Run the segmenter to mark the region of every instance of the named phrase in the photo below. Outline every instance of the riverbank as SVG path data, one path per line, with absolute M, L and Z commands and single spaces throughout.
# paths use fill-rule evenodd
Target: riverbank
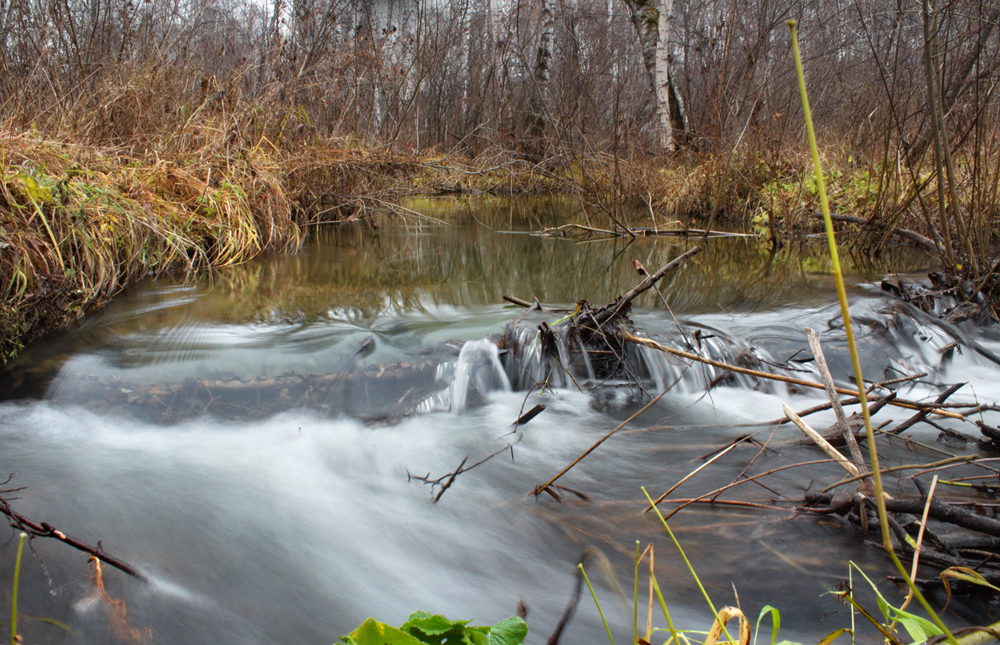
M 0 275 L 0 356 L 6 361 L 30 340 L 104 302 L 133 281 L 170 270 L 190 271 L 244 262 L 260 254 L 298 250 L 310 226 L 363 216 L 366 208 L 399 192 L 399 182 L 410 182 L 419 169 L 415 158 L 331 142 L 277 147 L 265 133 L 252 137 L 205 123 L 179 138 L 138 152 L 135 147 L 82 145 L 29 132 L 0 133 Z
M 103 303 L 131 282 L 172 270 L 191 271 L 244 262 L 261 254 L 295 252 L 314 226 L 366 218 L 374 227 L 373 213 L 386 211 L 404 196 L 453 194 L 460 196 L 563 193 L 575 196 L 585 207 L 586 225 L 623 234 L 628 227 L 712 228 L 726 221 L 778 244 L 813 229 L 818 200 L 807 156 L 788 151 L 778 160 L 725 158 L 689 152 L 666 159 L 654 157 L 620 159 L 598 153 L 572 158 L 564 154 L 537 165 L 512 152 L 498 149 L 471 159 L 435 152 L 419 155 L 351 139 L 323 139 L 283 120 L 209 117 L 189 120 L 168 135 L 133 137 L 126 143 L 85 144 L 68 135 L 51 136 L 11 128 L 0 135 L 0 359 L 9 360 L 29 341 Z M 898 212 L 892 226 L 913 226 L 933 235 L 907 204 L 915 200 L 904 191 L 890 205 L 886 180 L 852 157 L 831 151 L 831 185 L 835 211 L 855 217 L 856 241 L 871 253 L 884 247 L 886 227 L 857 225 L 873 215 Z M 932 256 L 939 242 L 925 235 L 923 246 Z

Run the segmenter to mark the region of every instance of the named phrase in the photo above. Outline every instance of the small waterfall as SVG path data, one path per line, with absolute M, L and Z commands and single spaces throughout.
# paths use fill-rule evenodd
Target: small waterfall
M 461 413 L 467 409 L 469 390 L 473 389 L 484 394 L 495 390 L 511 391 L 511 387 L 499 358 L 499 352 L 496 344 L 487 339 L 466 342 L 460 352 L 455 368 L 455 373 L 451 388 L 452 394 L 452 412 Z
M 674 387 L 685 393 L 701 392 L 719 385 L 724 385 L 766 392 L 771 391 L 772 384 L 767 380 L 726 370 L 704 363 L 671 356 L 653 348 L 635 345 L 632 350 L 640 367 L 639 372 L 654 382 L 656 390 L 661 391 L 675 383 Z M 764 351 L 715 331 L 710 334 L 700 337 L 693 347 L 677 338 L 656 340 L 661 344 L 712 360 L 757 371 L 777 373 L 783 370 L 772 368 L 777 362 Z M 800 378 L 809 375 L 795 374 Z
M 771 392 L 772 385 L 769 381 L 733 372 L 695 361 L 687 361 L 667 355 L 661 351 L 618 339 L 599 339 L 586 344 L 580 337 L 580 331 L 568 325 L 549 325 L 521 319 L 508 326 L 503 345 L 509 352 L 504 358 L 508 379 L 515 390 L 525 390 L 545 381 L 552 388 L 579 387 L 586 392 L 598 386 L 655 388 L 661 391 L 672 385 L 682 392 L 699 392 L 720 385 L 725 385 Z M 691 345 L 679 335 L 668 338 L 656 337 L 658 342 L 708 359 L 764 372 L 782 371 L 773 367 L 777 363 L 766 352 L 731 337 L 718 330 L 703 327 Z
M 578 386 L 582 389 L 588 389 L 596 380 L 592 354 L 571 327 L 561 325 L 550 327 L 546 322 L 537 325 L 518 321 L 508 326 L 503 346 L 510 351 L 505 358 L 506 373 L 514 390 L 527 390 L 547 380 L 549 387 L 562 388 Z
M 511 321 L 499 346 L 490 339 L 470 341 L 463 346 L 457 359 L 439 363 L 436 375 L 437 389 L 411 410 L 418 413 L 445 411 L 460 413 L 485 402 L 484 396 L 492 391 L 526 391 L 545 383 L 545 388 L 614 391 L 656 393 L 672 388 L 675 392 L 696 395 L 722 386 L 768 393 L 780 392 L 790 387 L 766 378 L 740 373 L 674 355 L 630 341 L 613 330 L 584 339 L 590 331 L 582 326 L 546 322 L 538 312 Z M 933 374 L 962 350 L 957 329 L 912 312 L 910 306 L 868 309 L 863 308 L 857 317 L 864 357 L 870 365 L 865 374 L 883 371 L 885 380 L 922 371 Z M 775 347 L 783 357 L 777 358 L 768 349 L 710 326 L 688 321 L 685 336 L 672 330 L 655 334 L 631 329 L 630 333 L 651 338 L 662 345 L 717 362 L 760 372 L 784 375 L 820 383 L 820 379 L 804 339 Z M 835 379 L 847 380 L 846 348 L 834 321 L 828 322 L 824 344 Z M 981 353 L 987 351 L 968 338 L 964 342 Z M 785 360 L 800 353 L 803 359 L 793 364 Z
M 973 344 L 975 339 L 959 337 L 957 328 L 952 329 L 939 321 L 922 314 L 918 309 L 905 312 L 895 311 L 890 308 L 884 315 L 883 321 L 885 337 L 900 354 L 897 362 L 904 367 L 899 368 L 902 374 L 906 368 L 913 373 L 920 371 L 934 373 L 951 355 L 941 351 L 958 341 L 962 344 Z
M 487 393 L 495 391 L 512 391 L 511 385 L 502 365 L 496 343 L 488 339 L 467 341 L 462 347 L 456 360 L 443 361 L 436 367 L 435 382 L 441 387 L 421 401 L 411 411 L 418 414 L 445 411 L 463 413 L 473 404 L 470 393 L 480 401 Z

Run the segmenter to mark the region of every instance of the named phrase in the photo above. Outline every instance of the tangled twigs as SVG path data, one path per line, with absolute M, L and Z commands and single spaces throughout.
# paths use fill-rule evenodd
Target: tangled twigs
M 823 382 L 837 419 L 842 435 L 850 450 L 854 463 L 858 468 L 863 469 L 865 462 L 852 428 L 836 393 L 834 381 L 827 364 L 820 342 L 818 334 L 812 328 L 806 328 L 807 337 Z M 792 419 L 797 426 L 801 420 Z
M 864 463 L 859 465 L 851 462 L 842 455 L 832 446 L 817 432 L 807 424 L 793 411 L 784 403 L 782 407 L 784 414 L 805 434 L 812 440 L 829 456 L 848 473 L 851 477 L 860 477 L 860 467 L 864 467 Z
M 104 552 L 100 541 L 97 547 L 91 546 L 74 537 L 68 535 L 44 522 L 38 523 L 14 511 L 7 500 L 0 496 L 0 512 L 7 516 L 13 528 L 24 531 L 33 537 L 46 537 L 58 539 L 66 544 L 86 553 L 132 576 L 144 581 L 148 581 L 147 577 L 136 568 Z
M 467 467 L 464 467 L 470 456 L 466 456 L 455 470 L 433 480 L 429 473 L 425 476 L 416 476 L 408 473 L 408 479 L 420 481 L 430 485 L 433 489 L 438 486 L 442 487 L 433 499 L 433 503 L 437 503 L 443 495 L 452 485 L 460 474 L 467 472 L 504 452 L 510 451 L 513 460 L 513 446 L 523 438 L 519 435 L 514 441 L 494 452 L 477 462 Z M 526 424 L 545 409 L 544 405 L 539 404 L 534 406 L 531 410 L 523 414 L 511 425 L 514 429 L 512 433 L 516 431 L 519 426 Z

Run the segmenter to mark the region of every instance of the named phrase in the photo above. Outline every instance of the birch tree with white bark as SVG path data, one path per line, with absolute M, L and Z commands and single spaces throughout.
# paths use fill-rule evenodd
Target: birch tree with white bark
M 675 130 L 682 132 L 686 129 L 683 105 L 673 82 L 669 44 L 669 38 L 673 8 L 673 0 L 623 0 L 630 10 L 632 22 L 639 38 L 644 62 L 654 94 L 656 119 L 655 126 L 655 139 L 658 148 L 666 152 L 673 152 L 676 148 Z
M 546 127 L 551 117 L 551 110 L 549 102 L 549 87 L 551 76 L 551 67 L 553 55 L 554 23 L 553 0 L 542 0 L 539 22 L 539 40 L 533 74 L 532 98 L 530 105 L 530 109 L 528 133 L 531 140 L 530 144 L 537 156 L 543 152 Z

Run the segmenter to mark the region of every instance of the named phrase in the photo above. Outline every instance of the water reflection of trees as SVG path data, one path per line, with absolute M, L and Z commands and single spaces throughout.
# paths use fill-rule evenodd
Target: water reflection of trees
M 820 247 L 804 244 L 772 252 L 756 238 L 685 239 L 681 238 L 623 238 L 581 241 L 537 237 L 529 234 L 541 227 L 581 216 L 572 203 L 554 203 L 550 200 L 490 200 L 471 208 L 467 203 L 451 201 L 435 208 L 425 202 L 420 210 L 448 222 L 443 225 L 406 226 L 385 221 L 377 232 L 364 224 L 319 231 L 310 246 L 298 255 L 272 258 L 214 273 L 210 281 L 210 296 L 201 303 L 205 315 L 227 318 L 277 320 L 317 317 L 370 317 L 444 306 L 472 307 L 501 304 L 504 293 L 563 305 L 582 299 L 601 304 L 630 289 L 639 279 L 630 263 L 637 259 L 652 271 L 697 244 L 704 252 L 664 279 L 660 289 L 674 310 L 689 313 L 766 308 L 789 302 L 808 302 L 825 298 L 832 290 L 828 261 Z M 879 278 L 890 266 L 919 267 L 920 259 L 902 253 L 881 259 L 848 258 L 846 269 L 859 281 Z M 664 306 L 652 290 L 637 301 L 637 307 L 658 309 Z

